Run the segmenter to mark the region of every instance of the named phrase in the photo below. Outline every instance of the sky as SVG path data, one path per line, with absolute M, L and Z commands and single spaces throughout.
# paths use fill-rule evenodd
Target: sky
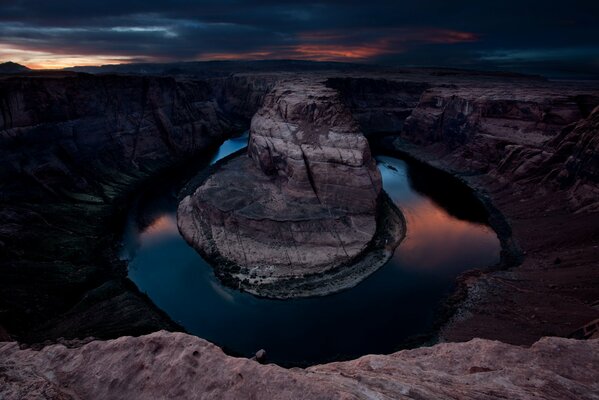
M 409 66 L 438 66 L 535 72 L 559 75 L 599 75 L 599 1 L 451 0 L 388 1 L 384 0 L 328 0 L 314 1 L 172 0 L 168 1 L 148 0 L 0 0 L 0 61 L 14 61 L 36 69 L 137 62 L 157 62 L 250 59 L 297 59 L 327 61 L 342 61 Z

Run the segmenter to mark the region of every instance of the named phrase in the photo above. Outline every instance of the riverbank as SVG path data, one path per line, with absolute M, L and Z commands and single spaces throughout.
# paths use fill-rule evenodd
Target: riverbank
M 493 269 L 468 271 L 458 278 L 456 292 L 448 299 L 439 334 L 439 341 L 466 341 L 476 337 L 488 338 L 514 344 L 529 345 L 544 335 L 568 336 L 581 326 L 599 316 L 599 310 L 592 306 L 596 301 L 599 279 L 594 263 L 599 256 L 599 239 L 596 228 L 599 224 L 599 213 L 576 213 L 569 211 L 571 205 L 567 191 L 538 186 L 534 182 L 506 184 L 495 176 L 474 173 L 454 163 L 451 156 L 439 152 L 439 148 L 415 146 L 397 138 L 385 143 L 385 147 L 393 154 L 407 155 L 455 177 L 471 188 L 490 213 L 490 221 L 502 242 L 502 262 Z

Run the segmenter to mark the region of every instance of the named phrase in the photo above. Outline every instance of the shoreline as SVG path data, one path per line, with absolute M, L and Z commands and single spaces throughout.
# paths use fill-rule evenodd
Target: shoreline
M 546 196 L 548 188 L 532 184 L 510 186 L 487 175 L 469 173 L 467 168 L 462 172 L 446 162 L 436 149 L 413 145 L 399 137 L 390 135 L 386 138 L 373 138 L 372 148 L 411 159 L 428 166 L 464 184 L 489 212 L 489 221 L 501 242 L 502 250 L 500 263 L 486 268 L 475 268 L 458 275 L 454 289 L 444 302 L 434 331 L 438 342 L 462 342 L 477 338 L 491 339 L 517 345 L 530 345 L 543 336 L 569 337 L 580 327 L 597 317 L 597 309 L 591 305 L 596 299 L 591 285 L 581 280 L 581 276 L 596 276 L 592 267 L 596 254 L 596 222 L 599 218 L 598 213 L 574 214 L 553 211 L 560 208 L 568 210 L 569 205 L 566 191 L 556 190 L 552 199 Z
M 181 200 L 177 214 L 177 223 L 179 231 L 188 244 L 196 250 L 212 267 L 215 274 L 223 285 L 252 294 L 258 297 L 277 299 L 306 298 L 330 295 L 356 286 L 387 263 L 392 256 L 395 249 L 405 237 L 407 228 L 403 214 L 383 190 L 379 201 L 377 216 L 377 229 L 374 236 L 363 251 L 352 259 L 321 273 L 308 274 L 301 277 L 285 278 L 270 282 L 262 277 L 252 278 L 250 271 L 225 259 L 221 255 L 209 256 L 202 249 L 186 238 L 192 237 L 192 232 L 187 233 L 180 222 L 179 211 L 186 197 L 195 191 L 209 177 L 227 163 L 244 154 L 247 148 L 243 148 L 220 160 L 216 163 L 201 171 L 185 185 L 178 196 Z

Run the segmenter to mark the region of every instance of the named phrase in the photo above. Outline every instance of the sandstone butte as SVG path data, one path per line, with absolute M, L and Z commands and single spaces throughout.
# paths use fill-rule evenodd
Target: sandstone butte
M 405 234 L 405 227 L 401 214 L 381 192 L 382 180 L 367 141 L 356 122 L 336 91 L 325 86 L 323 81 L 304 78 L 279 82 L 265 97 L 263 105 L 252 118 L 248 153 L 227 162 L 211 174 L 193 194 L 182 200 L 178 212 L 178 226 L 185 239 L 211 261 L 222 280 L 255 294 L 280 298 L 324 295 L 354 286 L 385 263 Z

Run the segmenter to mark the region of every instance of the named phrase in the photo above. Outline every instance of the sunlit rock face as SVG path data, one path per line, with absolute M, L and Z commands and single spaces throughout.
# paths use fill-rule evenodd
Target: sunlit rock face
M 247 290 L 270 295 L 254 287 L 280 285 L 312 275 L 326 273 L 348 263 L 365 251 L 377 229 L 376 213 L 381 186 L 381 177 L 366 140 L 336 92 L 315 81 L 297 79 L 280 83 L 266 96 L 263 106 L 252 119 L 248 156 L 242 156 L 226 163 L 203 183 L 192 196 L 185 198 L 179 206 L 178 223 L 182 234 L 194 247 L 217 264 L 217 272 L 230 263 L 242 269 L 228 268 L 227 280 L 249 283 Z

